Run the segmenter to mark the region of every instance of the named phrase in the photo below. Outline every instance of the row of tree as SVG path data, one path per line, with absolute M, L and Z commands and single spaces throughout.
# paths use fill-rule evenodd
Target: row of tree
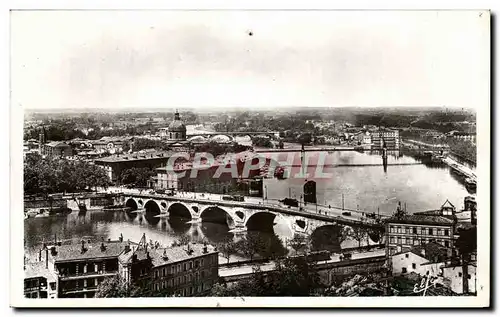
M 227 259 L 227 263 L 229 263 L 231 255 L 240 254 L 252 260 L 257 256 L 267 259 L 270 258 L 275 258 L 284 256 L 288 253 L 286 248 L 280 238 L 273 234 L 265 234 L 260 232 L 248 231 L 246 235 L 236 242 L 231 239 L 225 240 L 217 244 L 218 249 L 222 256 Z
M 106 188 L 110 185 L 110 181 L 106 173 L 101 167 L 81 161 L 71 161 L 59 159 L 42 159 L 40 155 L 27 156 L 24 165 L 24 190 L 25 194 L 40 194 L 46 196 L 52 193 L 71 192 L 96 189 L 99 187 Z

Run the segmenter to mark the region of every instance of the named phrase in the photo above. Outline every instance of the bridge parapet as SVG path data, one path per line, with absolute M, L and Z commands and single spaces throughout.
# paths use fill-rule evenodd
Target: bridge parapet
M 181 204 L 188 210 L 193 220 L 198 220 L 207 209 L 211 207 L 215 207 L 223 210 L 231 218 L 235 228 L 244 229 L 247 225 L 250 218 L 257 213 L 269 213 L 284 218 L 290 223 L 290 227 L 293 232 L 309 235 L 320 226 L 336 224 L 342 225 L 361 226 L 377 230 L 384 230 L 383 224 L 363 221 L 338 216 L 319 214 L 310 211 L 290 209 L 274 204 L 266 204 L 250 202 L 244 202 L 217 200 L 216 201 L 204 198 L 192 198 L 162 195 L 142 194 L 134 194 L 124 194 L 122 200 L 125 203 L 133 199 L 138 208 L 144 208 L 145 204 L 153 200 L 158 206 L 161 213 L 168 214 L 173 204 Z

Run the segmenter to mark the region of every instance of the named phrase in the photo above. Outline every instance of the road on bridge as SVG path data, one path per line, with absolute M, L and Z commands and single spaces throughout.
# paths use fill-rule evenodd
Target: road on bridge
M 260 197 L 255 197 L 245 196 L 244 202 L 222 200 L 222 197 L 227 195 L 209 193 L 189 192 L 180 191 L 171 196 L 160 194 L 152 194 L 150 190 L 130 189 L 119 187 L 109 187 L 106 192 L 115 193 L 120 193 L 134 195 L 141 195 L 153 198 L 163 199 L 196 200 L 202 202 L 209 202 L 229 204 L 233 204 L 238 206 L 250 208 L 254 207 L 260 209 L 268 207 L 284 213 L 313 218 L 321 220 L 330 221 L 349 222 L 362 224 L 379 227 L 382 226 L 376 222 L 375 219 L 367 218 L 367 212 L 350 210 L 348 215 L 342 208 L 331 206 L 318 205 L 309 203 L 301 206 L 302 210 L 298 207 L 290 207 L 276 200 L 264 199 Z

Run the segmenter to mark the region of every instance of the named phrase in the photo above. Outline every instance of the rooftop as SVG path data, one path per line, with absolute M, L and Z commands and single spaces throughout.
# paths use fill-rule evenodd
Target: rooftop
M 90 243 L 84 242 L 84 252 L 82 249 L 82 243 L 66 245 L 56 247 L 57 254 L 53 257 L 55 263 L 60 262 L 80 260 L 100 258 L 118 257 L 124 250 L 125 246 L 128 242 L 112 241 L 106 242 L 98 242 Z M 104 245 L 104 248 L 101 246 Z
M 423 245 L 414 246 L 412 249 L 412 252 L 421 256 L 428 260 L 432 263 L 442 262 L 448 259 L 448 253 L 447 248 L 435 242 L 431 242 Z
M 118 154 L 94 160 L 97 163 L 109 163 L 120 162 L 133 161 L 150 160 L 155 159 L 168 158 L 172 156 L 176 152 L 172 151 L 154 151 L 156 152 L 144 153 Z
M 44 277 L 48 280 L 48 282 L 56 281 L 56 279 L 52 272 L 47 268 L 46 267 L 45 261 L 40 261 L 38 262 L 33 262 L 26 265 L 25 272 L 25 279 L 29 278 Z
M 214 247 L 210 245 L 206 245 L 208 253 L 203 253 L 204 244 L 189 243 L 189 246 L 192 251 L 190 254 L 187 250 L 188 246 L 186 245 L 166 248 L 152 249 L 150 251 L 150 255 L 152 259 L 153 266 L 162 266 L 168 264 L 179 262 L 198 257 L 204 256 L 204 255 L 217 253 Z
M 51 142 L 44 144 L 44 145 L 52 147 L 69 147 L 69 145 L 64 142 L 58 141 L 51 141 Z
M 432 215 L 416 214 L 411 215 L 405 215 L 393 216 L 387 219 L 385 223 L 390 223 L 413 224 L 417 224 L 438 225 L 451 225 L 455 222 L 450 219 L 443 216 Z

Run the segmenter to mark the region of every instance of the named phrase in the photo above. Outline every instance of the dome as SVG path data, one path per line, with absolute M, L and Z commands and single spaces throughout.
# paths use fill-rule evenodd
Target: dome
M 186 127 L 181 120 L 178 112 L 176 112 L 174 116 L 174 121 L 171 122 L 168 128 L 168 131 L 171 132 L 186 132 Z

